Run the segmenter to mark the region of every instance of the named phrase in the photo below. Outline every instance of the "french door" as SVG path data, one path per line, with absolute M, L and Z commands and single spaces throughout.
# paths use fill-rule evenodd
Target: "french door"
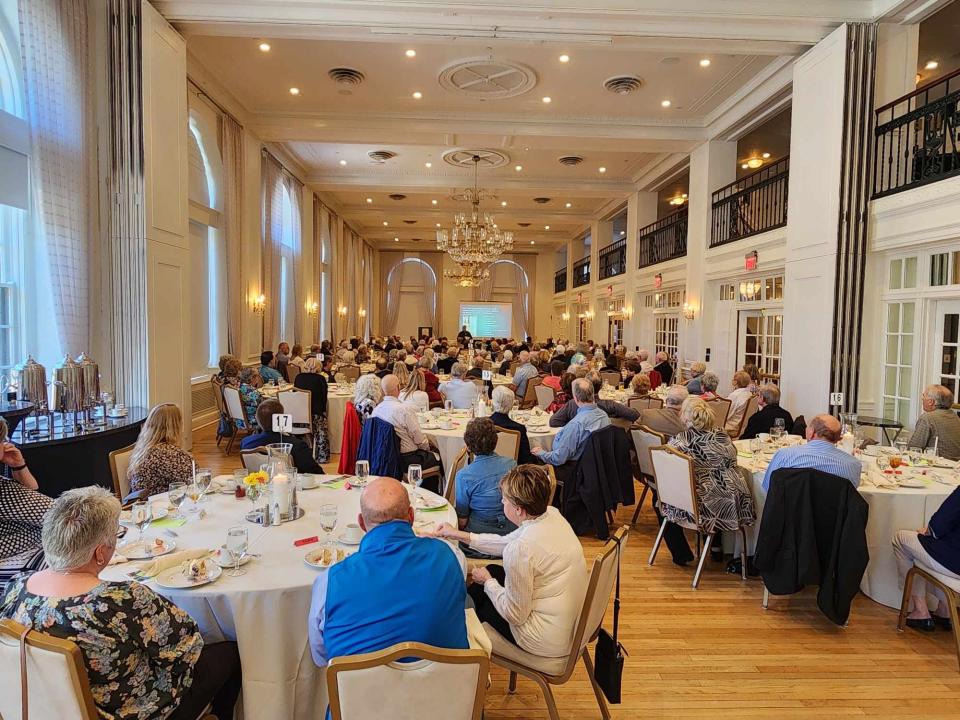
M 781 369 L 781 354 L 783 323 L 783 311 L 753 310 L 740 310 L 739 314 L 738 343 L 738 369 L 747 364 L 753 364 L 758 368 L 763 379 L 779 384 Z
M 957 355 L 960 351 L 960 301 L 942 301 L 937 303 L 935 335 L 935 350 L 932 356 L 934 358 L 932 374 L 933 382 L 944 386 L 952 391 L 956 399 L 960 383 L 960 360 Z
M 667 353 L 669 359 L 672 363 L 677 359 L 678 349 L 678 337 L 679 315 L 675 314 L 659 314 L 655 316 L 655 352 L 663 352 Z
M 623 339 L 623 318 L 610 318 L 608 321 L 608 337 L 607 341 L 608 347 L 612 348 L 622 343 Z

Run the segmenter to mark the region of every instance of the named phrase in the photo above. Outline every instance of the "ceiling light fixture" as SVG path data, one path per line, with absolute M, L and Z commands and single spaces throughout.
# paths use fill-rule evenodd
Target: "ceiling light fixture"
M 937 69 L 939 65 L 938 61 L 934 60 L 929 60 L 924 67 L 927 70 L 932 70 Z
M 548 96 L 543 96 L 542 101 L 544 104 L 548 104 L 552 102 L 552 98 Z
M 764 159 L 768 159 L 770 158 L 770 154 L 769 152 L 766 152 L 762 153 L 762 158 Z
M 399 238 L 398 237 L 394 237 L 394 242 L 399 242 Z
M 530 243 L 530 245 L 535 245 L 535 241 L 533 240 L 531 240 Z
M 545 225 L 544 228 L 544 230 L 549 231 L 550 229 L 550 225 Z
M 382 222 L 383 226 L 388 226 L 388 220 L 387 222 L 386 220 Z
M 515 171 L 519 172 L 523 169 L 522 165 L 516 165 L 515 167 Z
M 669 204 L 674 206 L 678 206 L 683 205 L 686 201 L 684 196 L 675 196 L 669 200 Z
M 565 63 L 569 62 L 570 58 L 570 56 L 566 54 L 561 54 L 558 59 L 560 63 Z
M 746 163 L 749 169 L 757 169 L 763 165 L 763 159 L 755 156 L 748 159 Z
M 704 58 L 699 61 L 699 65 L 702 67 L 709 67 L 712 61 L 708 58 Z
M 666 99 L 661 101 L 661 106 L 665 108 L 666 108 L 670 107 L 672 103 L 669 99 Z
M 501 205 L 502 207 L 506 207 L 508 203 L 504 200 L 505 201 L 501 201 Z
M 438 204 L 438 200 L 436 199 L 432 199 L 431 202 L 433 205 L 437 205 Z
M 566 208 L 570 208 L 572 207 L 572 203 L 568 202 L 565 205 Z
M 373 201 L 373 199 L 369 197 L 365 199 L 367 203 L 372 203 Z
M 416 50 L 412 49 L 407 49 L 405 52 L 406 57 L 411 58 L 415 57 L 417 53 L 416 54 Z
M 288 90 L 291 95 L 298 96 L 300 93 L 300 89 L 297 87 L 292 87 Z
M 598 172 L 601 173 L 601 174 L 606 172 L 607 168 L 603 166 L 602 166 L 598 168 Z
M 432 167 L 432 162 L 427 161 L 429 162 L 425 162 L 425 167 L 428 169 Z
M 742 163 L 741 165 L 741 169 L 748 169 L 748 167 L 749 167 L 747 163 Z
M 441 227 L 441 223 L 436 223 L 436 227 L 439 228 Z
M 270 44 L 266 42 L 261 42 L 259 45 L 259 50 L 262 52 L 269 52 L 271 48 Z
M 341 159 L 338 163 L 342 166 L 346 166 L 347 165 L 347 161 L 345 159 Z
M 422 98 L 422 94 L 420 91 L 417 91 L 413 92 L 412 97 L 415 99 L 420 99 Z

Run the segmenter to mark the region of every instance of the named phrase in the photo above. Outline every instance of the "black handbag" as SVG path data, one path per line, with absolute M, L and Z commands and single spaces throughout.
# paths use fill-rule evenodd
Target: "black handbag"
M 625 650 L 623 646 L 618 640 L 618 626 L 620 606 L 620 550 L 618 541 L 617 573 L 613 620 L 613 631 L 612 636 L 604 628 L 600 627 L 595 653 L 595 667 L 594 671 L 595 679 L 608 701 L 612 704 L 621 704 L 621 689 Z

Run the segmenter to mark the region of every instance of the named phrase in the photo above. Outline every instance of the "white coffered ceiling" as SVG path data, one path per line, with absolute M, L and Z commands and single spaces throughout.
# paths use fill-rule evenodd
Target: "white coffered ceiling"
M 453 148 L 497 150 L 507 159 L 502 167 L 481 170 L 481 184 L 496 197 L 484 204 L 527 250 L 561 242 L 585 230 L 592 217 L 615 210 L 641 179 L 646 187 L 676 166 L 743 94 L 783 72 L 789 61 L 846 20 L 868 20 L 889 12 L 906 14 L 915 3 L 898 0 L 552 0 L 453 2 L 420 0 L 154 0 L 157 8 L 187 36 L 191 77 L 213 94 L 227 95 L 247 125 L 264 140 L 283 147 L 304 169 L 308 183 L 325 194 L 364 235 L 379 245 L 431 245 L 437 222 L 448 226 L 452 213 L 466 206 L 450 198 L 472 183 L 472 171 L 445 163 L 442 156 Z M 640 89 L 620 96 L 604 88 L 604 82 L 617 75 L 638 77 Z M 358 85 L 339 84 L 327 75 L 332 68 L 350 68 L 364 74 Z M 474 91 L 497 87 L 523 84 L 524 91 L 509 98 Z M 371 160 L 367 154 L 380 149 L 396 154 L 384 163 Z M 557 160 L 570 154 L 584 158 L 581 164 L 568 167 Z M 472 69 L 443 73 L 469 61 L 476 63 Z M 258 50 L 260 42 L 270 43 L 269 53 Z

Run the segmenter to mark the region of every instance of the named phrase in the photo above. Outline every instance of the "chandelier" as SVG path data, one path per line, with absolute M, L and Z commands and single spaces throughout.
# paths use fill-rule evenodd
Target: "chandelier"
M 487 279 L 491 276 L 484 262 L 466 261 L 468 262 L 458 263 L 456 270 L 445 270 L 443 274 L 445 278 L 452 280 L 456 286 L 465 288 L 472 287 L 478 287 L 482 281 Z
M 462 265 L 466 263 L 484 263 L 489 264 L 513 248 L 513 232 L 499 230 L 492 216 L 480 210 L 480 201 L 487 196 L 479 187 L 478 178 L 480 156 L 475 154 L 472 158 L 475 170 L 475 181 L 474 188 L 465 190 L 464 196 L 472 205 L 471 211 L 457 213 L 454 217 L 453 227 L 449 232 L 445 229 L 437 230 L 437 249 L 448 253 L 455 262 Z

